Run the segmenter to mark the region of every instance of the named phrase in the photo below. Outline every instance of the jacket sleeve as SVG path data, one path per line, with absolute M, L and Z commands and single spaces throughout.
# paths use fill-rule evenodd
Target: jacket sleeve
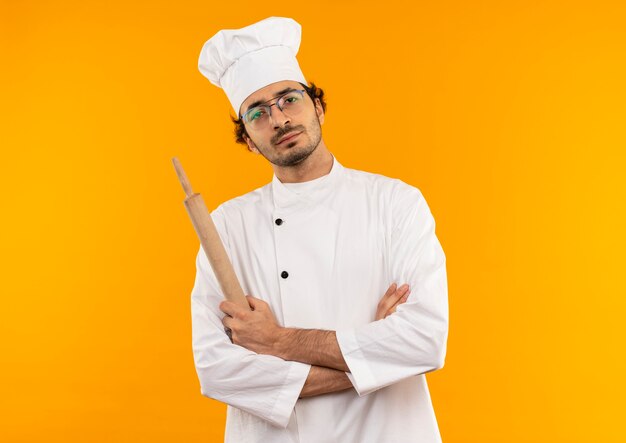
M 407 301 L 399 306 L 395 313 L 385 318 L 354 329 L 337 331 L 337 339 L 344 358 L 350 370 L 349 377 L 359 395 L 364 395 L 412 376 L 429 372 L 443 367 L 446 353 L 448 329 L 448 303 L 446 265 L 446 257 L 435 234 L 435 221 L 424 198 L 418 189 L 399 181 L 399 185 L 392 199 L 392 231 L 388 250 L 392 281 L 400 285 L 406 283 L 410 285 L 411 293 Z
M 196 261 L 196 277 L 191 296 L 192 331 L 192 343 L 195 367 L 199 379 L 202 395 L 223 402 L 261 418 L 278 427 L 286 428 L 295 405 L 309 372 L 311 366 L 303 363 L 286 361 L 270 355 L 260 355 L 232 343 L 226 334 L 221 319 L 225 316 L 219 309 L 219 304 L 223 299 L 223 294 L 201 246 Z M 229 251 L 224 223 L 219 208 L 211 214 L 227 252 Z

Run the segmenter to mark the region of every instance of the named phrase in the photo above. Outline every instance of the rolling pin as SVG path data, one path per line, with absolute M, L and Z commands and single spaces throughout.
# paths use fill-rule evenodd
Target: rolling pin
M 201 195 L 193 192 L 191 185 L 178 159 L 174 157 L 172 161 L 180 182 L 186 194 L 184 204 L 210 264 L 226 299 L 250 310 L 251 309 L 239 282 L 208 210 Z

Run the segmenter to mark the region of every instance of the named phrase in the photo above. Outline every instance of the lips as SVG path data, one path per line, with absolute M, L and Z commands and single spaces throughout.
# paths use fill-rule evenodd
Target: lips
M 280 144 L 284 142 L 285 141 L 287 141 L 300 134 L 302 132 L 297 132 L 299 133 L 290 133 L 285 136 L 282 138 L 281 138 L 277 144 Z

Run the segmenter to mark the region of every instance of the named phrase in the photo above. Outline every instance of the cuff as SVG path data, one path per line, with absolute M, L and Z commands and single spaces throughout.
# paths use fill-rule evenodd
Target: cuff
M 282 387 L 278 390 L 278 394 L 268 420 L 273 424 L 282 428 L 286 428 L 289 422 L 291 415 L 311 369 L 311 365 L 297 362 L 290 362 L 291 366 Z
M 345 330 L 343 331 L 336 331 L 336 338 L 345 361 L 350 371 L 347 375 L 359 396 L 364 396 L 377 389 L 375 377 L 370 368 L 360 347 L 354 330 Z

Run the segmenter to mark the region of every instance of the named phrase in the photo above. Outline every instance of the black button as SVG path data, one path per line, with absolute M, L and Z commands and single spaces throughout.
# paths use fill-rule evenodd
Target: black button
M 286 279 L 288 276 L 289 275 L 287 271 L 282 271 L 281 276 L 282 278 Z
M 279 226 L 283 223 L 283 220 L 279 218 L 275 220 L 276 225 L 280 225 Z

